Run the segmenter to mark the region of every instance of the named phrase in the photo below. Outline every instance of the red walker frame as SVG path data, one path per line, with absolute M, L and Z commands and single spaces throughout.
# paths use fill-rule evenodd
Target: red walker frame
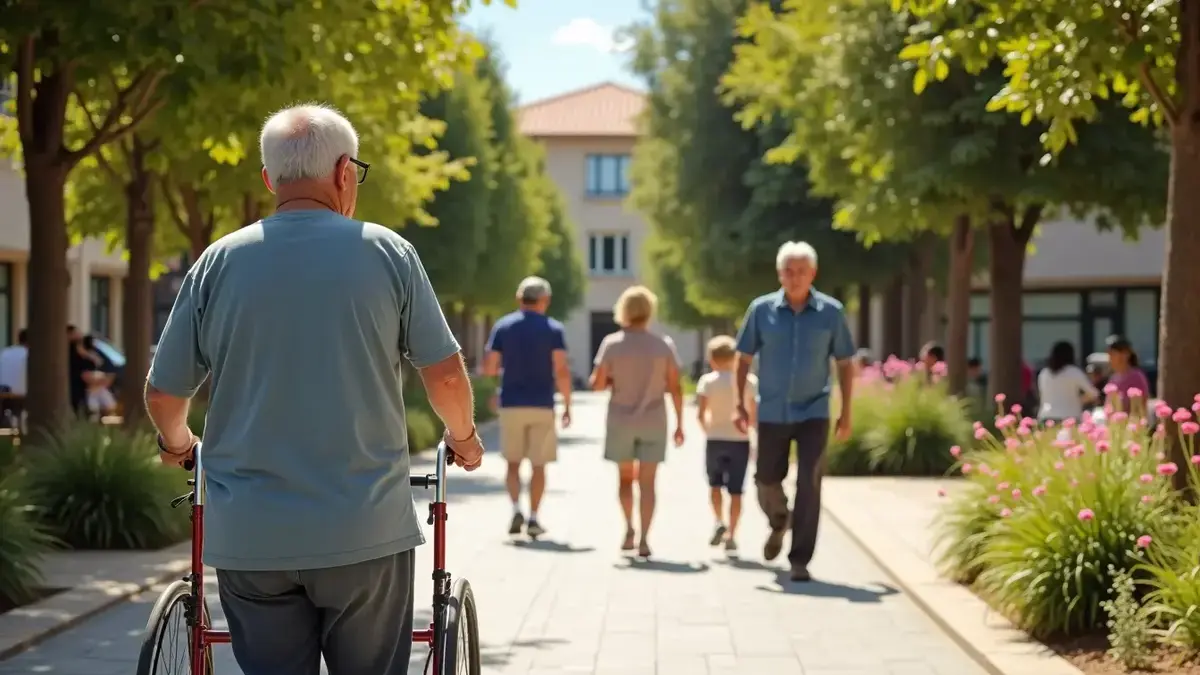
M 191 569 L 183 579 L 190 584 L 191 593 L 187 608 L 187 622 L 189 629 L 189 650 L 192 675 L 204 675 L 207 665 L 207 647 L 217 644 L 228 644 L 231 640 L 230 631 L 213 629 L 207 612 L 198 611 L 205 606 L 203 548 L 205 488 L 201 456 L 201 443 L 194 447 L 193 459 L 185 463 L 184 468 L 193 470 L 193 478 L 187 482 L 193 486 L 193 491 L 174 500 L 171 506 L 176 507 L 188 500 L 191 505 Z M 454 463 L 454 455 L 442 441 L 437 448 L 436 473 L 410 477 L 411 487 L 434 488 L 434 499 L 429 505 L 428 523 L 433 525 L 433 579 L 434 583 L 433 616 L 428 627 L 412 630 L 412 643 L 428 645 L 434 674 L 441 672 L 442 652 L 436 648 L 442 635 L 445 612 L 451 593 L 451 576 L 445 569 L 445 548 L 447 512 L 445 498 L 445 467 Z

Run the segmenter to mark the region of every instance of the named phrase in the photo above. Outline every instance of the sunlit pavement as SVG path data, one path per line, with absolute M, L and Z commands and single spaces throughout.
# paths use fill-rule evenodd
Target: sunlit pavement
M 511 509 L 503 484 L 504 463 L 492 452 L 478 472 L 451 474 L 448 563 L 451 574 L 470 579 L 479 604 L 484 673 L 533 674 L 693 675 L 746 673 L 760 675 L 978 675 L 983 672 L 910 601 L 890 584 L 882 572 L 827 518 L 823 523 L 811 584 L 789 583 L 783 558 L 764 564 L 760 554 L 767 527 L 748 486 L 739 560 L 707 545 L 712 523 L 703 468 L 703 443 L 689 413 L 689 438 L 683 448 L 672 449 L 659 477 L 658 511 L 651 537 L 654 558 L 636 563 L 619 551 L 623 530 L 616 499 L 615 469 L 601 458 L 604 398 L 586 393 L 576 397 L 575 424 L 560 440 L 559 462 L 550 469 L 548 493 L 539 515 L 549 533 L 536 543 L 512 540 L 506 533 Z M 133 673 L 140 638 L 154 595 L 146 593 L 0 664 L 0 674 L 101 675 Z M 429 621 L 431 546 L 418 550 L 417 623 Z M 240 673 L 227 647 L 217 647 L 216 673 Z M 416 648 L 410 673 L 421 673 L 426 653 Z M 428 470 L 428 458 L 419 461 L 417 471 Z M 485 439 L 494 451 L 495 432 Z

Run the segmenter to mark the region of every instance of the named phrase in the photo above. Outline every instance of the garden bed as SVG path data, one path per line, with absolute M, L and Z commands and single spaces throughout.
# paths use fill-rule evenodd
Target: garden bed
M 1108 642 L 1106 636 L 1098 634 L 1053 642 L 1047 645 L 1087 675 L 1126 675 L 1127 671 L 1108 655 Z M 1189 659 L 1184 652 L 1174 649 L 1158 649 L 1153 654 L 1150 668 L 1139 672 L 1150 674 L 1175 675 L 1200 675 L 1200 664 L 1194 659 Z

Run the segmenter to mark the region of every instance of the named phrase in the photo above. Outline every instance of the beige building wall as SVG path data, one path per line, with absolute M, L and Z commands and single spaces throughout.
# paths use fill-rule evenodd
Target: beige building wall
M 0 307 L 0 312 L 7 312 L 11 319 L 5 335 L 0 335 L 0 345 L 16 341 L 16 332 L 28 324 L 28 279 L 29 215 L 22 176 L 9 160 L 0 160 L 0 264 L 7 264 L 9 272 L 8 288 L 0 296 L 0 304 L 8 303 L 9 308 Z M 119 347 L 121 342 L 120 329 L 121 285 L 127 266 L 120 251 L 108 251 L 104 241 L 89 239 L 69 249 L 67 260 L 71 283 L 68 293 L 68 321 L 85 331 L 93 332 L 92 318 L 91 277 L 109 278 L 109 313 L 112 335 L 107 336 Z M 0 316 L 0 327 L 5 319 Z
M 629 234 L 629 273 L 625 275 L 589 275 L 583 305 L 572 313 L 565 322 L 572 374 L 583 376 L 590 372 L 592 312 L 611 313 L 614 304 L 622 291 L 643 281 L 645 277 L 644 245 L 649 230 L 645 221 L 619 198 L 587 196 L 586 188 L 586 157 L 590 154 L 632 154 L 635 138 L 599 138 L 554 137 L 540 139 L 545 147 L 548 172 L 560 187 L 572 218 L 577 227 L 577 240 L 586 271 L 588 264 L 589 234 Z M 702 337 L 698 331 L 682 329 L 658 322 L 651 329 L 674 339 L 685 372 L 691 372 L 692 364 L 701 356 L 700 341 Z

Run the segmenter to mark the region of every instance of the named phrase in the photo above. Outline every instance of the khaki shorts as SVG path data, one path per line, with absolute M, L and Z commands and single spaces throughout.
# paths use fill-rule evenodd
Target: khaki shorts
M 533 466 L 541 466 L 555 461 L 557 445 L 555 415 L 553 409 L 534 407 L 509 407 L 499 409 L 499 419 L 502 454 L 506 461 L 512 463 L 528 459 Z
M 604 448 L 604 456 L 607 460 L 621 464 L 635 461 L 647 463 L 659 463 L 665 461 L 666 457 L 668 436 L 666 424 L 654 424 L 639 426 L 609 422 L 607 425 Z

